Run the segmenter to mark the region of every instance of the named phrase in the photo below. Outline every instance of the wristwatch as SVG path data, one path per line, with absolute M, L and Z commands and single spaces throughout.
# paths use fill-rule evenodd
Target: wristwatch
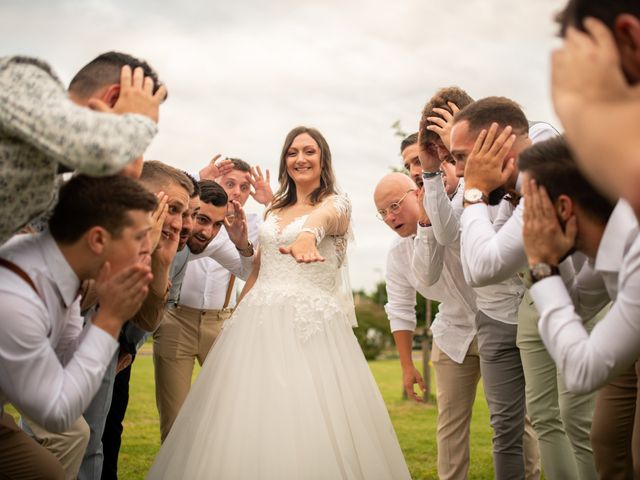
M 251 257 L 254 253 L 254 248 L 252 242 L 248 239 L 248 244 L 246 248 L 241 249 L 236 246 L 236 248 L 242 256 L 247 257 Z
M 539 281 L 545 278 L 555 275 L 559 275 L 559 268 L 556 266 L 547 263 L 541 262 L 533 265 L 529 267 L 529 271 L 531 278 L 531 284 L 534 284 Z
M 463 200 L 465 205 L 470 205 L 474 204 L 483 203 L 487 204 L 488 200 L 487 196 L 480 190 L 477 188 L 470 188 L 464 190 Z

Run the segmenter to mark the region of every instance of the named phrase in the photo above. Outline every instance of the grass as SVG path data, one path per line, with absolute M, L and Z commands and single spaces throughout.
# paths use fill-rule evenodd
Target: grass
M 401 399 L 401 372 L 398 359 L 371 361 L 369 364 L 386 404 L 413 479 L 418 480 L 437 479 L 436 442 L 436 427 L 437 411 L 434 404 L 419 404 Z M 158 415 L 155 403 L 152 359 L 148 353 L 149 345 L 144 345 L 142 354 L 137 357 L 132 370 L 129 407 L 126 415 L 119 464 L 119 477 L 128 480 L 144 479 L 159 448 L 159 428 Z M 469 475 L 470 479 L 493 479 L 493 470 L 491 452 L 491 431 L 488 418 L 488 411 L 480 383 L 474 407 L 471 431 L 471 465 Z M 15 415 L 15 410 L 8 410 Z

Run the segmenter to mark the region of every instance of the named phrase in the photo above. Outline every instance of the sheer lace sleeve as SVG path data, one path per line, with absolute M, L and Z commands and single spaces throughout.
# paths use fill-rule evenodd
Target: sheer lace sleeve
M 353 295 L 351 290 L 347 257 L 347 251 L 348 241 L 353 237 L 351 226 L 351 203 L 347 196 L 339 194 L 325 199 L 318 208 L 313 211 L 306 220 L 301 232 L 309 232 L 315 234 L 317 245 L 326 237 L 331 237 L 338 261 L 338 267 L 336 273 L 336 296 L 351 326 L 357 328 L 357 321 L 354 308 Z
M 316 238 L 316 243 L 320 243 L 325 236 L 344 236 L 348 234 L 351 216 L 351 204 L 348 198 L 344 195 L 334 195 L 326 199 L 310 214 L 305 222 L 301 232 L 306 232 L 313 233 Z

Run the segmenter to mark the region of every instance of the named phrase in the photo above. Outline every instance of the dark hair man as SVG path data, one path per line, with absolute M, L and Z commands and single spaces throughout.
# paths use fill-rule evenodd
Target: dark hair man
M 489 97 L 470 104 L 455 114 L 451 131 L 451 154 L 457 162 L 465 162 L 464 212 L 461 217 L 461 245 L 465 276 L 471 285 L 476 287 L 478 310 L 477 321 L 482 373 L 494 431 L 494 460 L 497 478 L 521 478 L 522 466 L 515 463 L 524 421 L 525 408 L 538 435 L 543 469 L 549 478 L 567 478 L 590 477 L 595 474 L 588 433 L 592 411 L 590 397 L 569 396 L 559 385 L 553 360 L 547 355 L 536 328 L 537 314 L 523 298 L 527 292 L 517 273 L 526 265 L 522 236 L 522 203 L 518 201 L 521 180 L 514 160 L 533 143 L 558 135 L 554 128 L 544 122 L 530 125 L 521 108 L 512 100 L 502 97 Z M 560 411 L 558 397 L 566 407 Z M 498 205 L 493 211 L 487 204 Z M 508 202 L 503 195 L 508 192 Z
M 112 114 L 106 115 L 79 106 L 70 100 L 63 86 L 49 65 L 37 59 L 16 56 L 0 58 L 0 159 L 2 188 L 0 192 L 0 245 L 37 216 L 51 209 L 55 202 L 56 187 L 55 175 L 59 165 L 63 165 L 68 169 L 94 176 L 110 175 L 120 171 L 141 156 L 157 131 L 158 108 L 167 93 L 162 86 L 153 94 L 154 80 L 145 76 L 142 68 L 133 69 L 125 62 L 115 68 L 116 76 L 108 80 L 113 86 L 98 92 L 109 93 L 108 104 L 100 98 L 86 98 L 85 105 Z
M 595 463 L 600 478 L 634 478 L 640 475 L 640 445 L 633 442 L 634 430 L 640 431 L 640 419 L 627 413 L 635 410 L 636 400 L 640 332 L 635 321 L 640 312 L 636 298 L 640 284 L 640 254 L 635 216 L 628 204 L 622 200 L 613 210 L 613 203 L 600 195 L 581 173 L 570 150 L 561 138 L 541 143 L 523 153 L 519 161 L 526 195 L 524 218 L 524 242 L 532 277 L 537 281 L 531 289 L 531 295 L 540 313 L 539 330 L 544 343 L 563 376 L 567 387 L 573 392 L 588 392 L 610 382 L 598 392 L 591 433 Z M 582 252 L 591 259 L 577 276 L 571 292 L 567 292 L 564 282 L 555 274 L 559 262 L 572 248 Z M 612 308 L 593 329 L 590 335 L 582 323 L 609 299 L 614 301 Z M 575 291 L 579 293 L 575 310 L 569 294 L 576 299 Z
M 150 212 L 156 207 L 156 199 L 132 179 L 121 177 L 92 178 L 77 175 L 61 189 L 59 202 L 50 221 L 50 231 L 41 234 L 18 236 L 0 249 L 0 295 L 3 307 L 0 316 L 0 371 L 0 405 L 9 402 L 45 428 L 55 431 L 64 430 L 79 417 L 93 397 L 118 344 L 116 340 L 124 322 L 136 312 L 147 295 L 151 272 L 144 260 L 150 254 L 149 235 L 151 228 Z M 0 449 L 0 470 L 11 477 L 24 478 L 30 474 L 43 478 L 59 478 L 59 465 L 44 450 L 15 427 L 8 415 L 3 412 L 0 427 L 3 445 Z M 81 282 L 87 279 L 96 279 L 96 289 L 102 306 L 81 338 L 82 320 L 77 293 Z

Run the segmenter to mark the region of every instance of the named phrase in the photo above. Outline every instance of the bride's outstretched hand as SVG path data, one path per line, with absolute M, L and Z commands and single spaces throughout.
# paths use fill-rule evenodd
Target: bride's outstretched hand
M 320 254 L 316 245 L 316 238 L 314 234 L 309 232 L 301 232 L 293 243 L 287 246 L 283 246 L 279 247 L 280 253 L 290 255 L 299 263 L 306 263 L 323 262 L 326 260 Z

